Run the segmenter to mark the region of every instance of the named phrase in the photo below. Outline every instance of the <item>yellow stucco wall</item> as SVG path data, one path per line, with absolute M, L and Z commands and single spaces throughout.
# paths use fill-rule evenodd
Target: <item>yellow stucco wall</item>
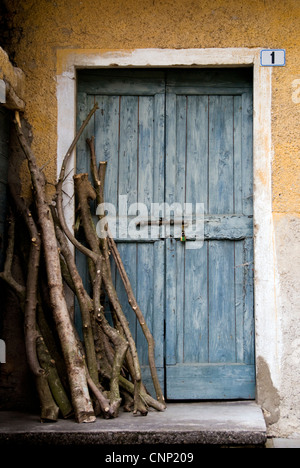
M 57 59 L 56 48 L 96 49 L 187 48 L 235 47 L 284 48 L 287 53 L 286 68 L 273 68 L 272 83 L 272 140 L 274 153 L 273 168 L 273 211 L 280 213 L 300 213 L 300 97 L 297 93 L 300 77 L 300 0 L 140 0 L 38 0 L 10 0 L 9 8 L 16 12 L 12 25 L 22 29 L 22 39 L 12 46 L 17 64 L 26 74 L 26 117 L 33 127 L 33 148 L 41 164 L 49 163 L 46 169 L 47 179 L 54 181 L 56 173 L 57 117 L 56 89 Z

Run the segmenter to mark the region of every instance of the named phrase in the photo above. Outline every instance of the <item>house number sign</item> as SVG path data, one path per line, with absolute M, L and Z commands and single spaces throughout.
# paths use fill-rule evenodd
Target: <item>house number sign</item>
M 286 59 L 285 56 L 285 50 L 283 49 L 265 49 L 261 51 L 260 57 L 261 61 L 261 66 L 285 66 Z

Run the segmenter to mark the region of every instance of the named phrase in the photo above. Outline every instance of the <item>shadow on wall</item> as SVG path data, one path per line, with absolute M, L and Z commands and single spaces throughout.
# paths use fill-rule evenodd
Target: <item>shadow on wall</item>
M 6 360 L 5 364 L 0 362 L 0 410 L 15 410 L 30 411 L 35 410 L 38 400 L 36 394 L 36 388 L 27 364 L 24 340 L 24 330 L 23 317 L 17 299 L 5 284 L 0 279 L 0 338 L 5 342 Z M 2 241 L 0 248 L 0 272 L 3 268 L 4 254 L 5 250 L 6 204 L 6 191 L 7 179 L 12 177 L 14 170 L 18 170 L 19 166 L 14 168 L 12 166 L 13 162 L 18 160 L 20 165 L 25 158 L 20 153 L 19 145 L 17 145 L 13 135 L 9 136 L 10 118 L 9 111 L 0 106 L 0 218 L 0 234 Z M 14 277 L 18 278 L 22 277 L 22 270 L 14 258 Z M 8 169 L 8 160 L 11 166 Z

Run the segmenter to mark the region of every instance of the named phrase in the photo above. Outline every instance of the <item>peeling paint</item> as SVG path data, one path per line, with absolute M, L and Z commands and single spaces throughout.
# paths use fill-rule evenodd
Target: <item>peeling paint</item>
M 268 181 L 268 176 L 264 171 L 260 170 L 257 171 L 257 176 L 258 176 L 260 180 L 263 185 L 267 185 Z
M 266 362 L 263 357 L 259 356 L 257 359 L 257 383 L 258 403 L 261 405 L 267 425 L 272 425 L 278 422 L 280 415 L 280 398 L 278 390 L 274 385 L 271 376 L 270 370 Z
M 292 83 L 292 99 L 293 103 L 298 104 L 300 103 L 300 79 L 294 79 Z
M 65 73 L 69 68 L 74 66 L 74 62 L 76 65 L 76 57 L 80 56 L 84 56 L 86 63 L 89 64 L 91 63 L 91 59 L 100 55 L 108 59 L 111 67 L 115 64 L 113 62 L 116 57 L 126 57 L 132 54 L 133 50 L 126 50 L 104 49 L 85 49 L 80 48 L 76 49 L 72 49 L 71 54 L 69 49 L 57 49 L 57 65 L 56 70 L 58 75 Z M 79 62 L 82 64 L 82 61 Z

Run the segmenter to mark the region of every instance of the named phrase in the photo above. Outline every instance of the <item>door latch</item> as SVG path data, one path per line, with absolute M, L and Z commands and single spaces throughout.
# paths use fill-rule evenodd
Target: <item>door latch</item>
M 180 241 L 184 243 L 186 240 L 185 232 L 184 227 L 184 223 L 182 223 L 182 235 L 181 233 Z

